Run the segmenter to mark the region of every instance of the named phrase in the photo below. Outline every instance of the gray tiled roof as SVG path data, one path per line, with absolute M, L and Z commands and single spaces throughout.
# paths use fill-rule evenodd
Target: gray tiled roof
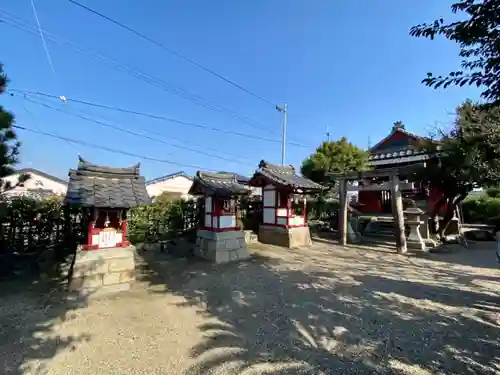
M 146 190 L 144 177 L 140 176 L 139 169 L 139 164 L 128 168 L 114 168 L 92 164 L 87 162 L 79 157 L 78 169 L 69 171 L 69 182 L 66 197 L 66 203 L 90 207 L 129 208 L 134 207 L 138 205 L 151 203 L 151 201 Z
M 234 173 L 224 172 L 214 173 L 198 171 L 195 177 L 191 188 L 189 194 L 194 195 L 199 195 L 203 194 L 208 195 L 213 195 L 225 197 L 250 194 L 250 189 L 238 182 Z
M 257 178 L 260 175 L 265 177 L 277 184 L 296 189 L 311 190 L 323 190 L 325 187 L 297 174 L 294 167 L 292 165 L 284 166 L 272 164 L 262 160 L 259 164 L 259 169 L 255 173 L 253 179 Z

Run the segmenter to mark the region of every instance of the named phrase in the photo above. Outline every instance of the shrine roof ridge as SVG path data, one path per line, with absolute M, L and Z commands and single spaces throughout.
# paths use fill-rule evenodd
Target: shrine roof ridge
M 319 184 L 296 173 L 295 168 L 291 165 L 280 165 L 272 164 L 263 160 L 259 164 L 259 168 L 255 173 L 251 180 L 257 179 L 260 175 L 277 184 L 295 189 L 312 190 L 324 190 L 327 188 Z
M 69 171 L 69 181 L 65 201 L 70 204 L 80 205 L 84 207 L 113 208 L 131 208 L 139 205 L 152 203 L 146 189 L 144 177 L 139 174 L 139 164 L 128 168 L 114 168 L 90 163 L 79 157 L 78 169 Z
M 410 173 L 414 172 L 417 166 L 411 165 L 406 166 L 388 168 L 362 171 L 334 172 L 327 172 L 326 176 L 333 178 L 331 179 L 352 180 L 357 180 L 365 178 L 388 177 L 401 174 Z
M 70 170 L 70 176 L 73 171 L 80 174 L 94 175 L 102 177 L 106 177 L 108 174 L 110 178 L 119 178 L 123 177 L 125 178 L 140 177 L 140 162 L 132 166 L 123 168 L 111 167 L 94 164 L 84 160 L 80 155 L 77 170 Z
M 250 194 L 250 189 L 246 186 L 237 181 L 237 174 L 229 172 L 215 172 L 197 171 L 193 181 L 189 194 L 194 195 L 206 194 L 207 195 L 215 195 L 225 197 Z

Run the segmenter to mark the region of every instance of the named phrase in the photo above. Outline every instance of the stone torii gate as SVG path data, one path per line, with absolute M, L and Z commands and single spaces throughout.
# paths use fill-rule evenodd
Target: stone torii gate
M 344 246 L 347 244 L 348 230 L 348 206 L 347 191 L 359 191 L 366 190 L 375 191 L 390 190 L 392 197 L 392 209 L 395 225 L 396 245 L 398 253 L 403 254 L 407 252 L 407 242 L 405 234 L 405 224 L 403 208 L 403 201 L 401 192 L 403 185 L 410 184 L 401 181 L 399 176 L 411 173 L 413 166 L 388 168 L 380 170 L 345 172 L 347 173 L 326 173 L 330 178 L 338 182 L 338 188 L 340 204 L 339 213 L 339 222 L 340 244 Z M 365 186 L 354 186 L 348 181 L 363 181 L 376 178 L 382 178 L 390 180 L 379 184 L 373 184 Z

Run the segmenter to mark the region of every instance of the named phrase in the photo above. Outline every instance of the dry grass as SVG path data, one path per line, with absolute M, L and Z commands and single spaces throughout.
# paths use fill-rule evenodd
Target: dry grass
M 160 254 L 144 256 L 139 281 L 132 292 L 103 300 L 94 300 L 79 306 L 60 303 L 57 292 L 49 298 L 40 298 L 40 291 L 34 290 L 7 295 L 0 300 L 0 365 L 7 374 L 222 374 L 262 375 L 267 374 L 492 374 L 500 372 L 500 270 L 495 261 L 494 250 L 474 249 L 447 254 L 431 255 L 428 259 L 397 255 L 387 249 L 362 247 L 340 248 L 327 244 L 316 243 L 311 249 L 292 251 L 266 246 L 254 247 L 255 258 L 247 262 L 217 266 L 204 263 L 169 259 Z

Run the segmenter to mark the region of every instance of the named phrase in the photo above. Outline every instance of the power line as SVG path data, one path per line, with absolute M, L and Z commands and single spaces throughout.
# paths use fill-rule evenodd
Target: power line
M 237 136 L 247 138 L 277 143 L 281 143 L 281 140 L 263 137 L 250 134 L 237 132 L 229 130 L 191 122 L 176 119 L 154 114 L 131 110 L 91 102 L 82 100 L 74 99 L 67 97 L 64 99 L 68 102 L 72 102 L 80 104 L 114 111 L 131 114 L 159 120 L 198 128 Z M 59 96 L 42 92 L 9 88 L 8 92 L 12 94 L 12 92 L 16 92 L 42 96 L 54 99 L 60 99 Z M 288 145 L 306 148 L 310 146 L 294 142 L 287 142 Z
M 210 171 L 215 171 L 217 170 L 204 168 L 196 165 L 180 163 L 169 160 L 156 158 L 133 153 L 128 152 L 107 147 L 88 142 L 70 138 L 61 136 L 54 134 L 45 132 L 38 130 L 33 129 L 18 125 L 13 125 L 14 128 L 38 134 L 62 140 L 73 143 L 80 144 L 84 146 L 95 148 L 110 152 L 138 158 L 146 160 L 184 167 Z
M 23 104 L 23 108 L 26 113 L 36 122 L 39 122 L 39 120 L 26 106 L 24 102 Z M 74 143 L 69 142 L 66 142 L 73 147 L 79 152 L 81 151 L 73 144 Z M 57 134 L 59 133 L 55 132 L 56 135 L 59 135 Z M 25 97 L 26 99 L 26 94 Z
M 65 45 L 82 53 L 90 54 L 93 58 L 105 63 L 113 68 L 131 76 L 145 83 L 149 84 L 213 111 L 243 122 L 253 127 L 278 134 L 277 131 L 257 121 L 241 115 L 223 106 L 213 103 L 198 95 L 168 83 L 162 79 L 122 63 L 112 58 L 106 56 L 94 50 L 81 47 L 70 41 L 56 35 L 46 30 L 42 29 L 46 38 L 60 44 Z M 36 26 L 25 20 L 2 10 L 0 11 L 3 15 L 11 18 L 4 18 L 4 23 L 32 34 L 36 35 L 38 34 Z
M 114 24 L 159 47 L 166 51 L 191 64 L 209 73 L 244 92 L 266 103 L 276 107 L 276 104 L 260 95 L 240 85 L 216 72 L 177 52 L 157 41 L 118 21 L 95 10 L 73 0 L 68 0 L 69 2 Z
M 49 64 L 54 75 L 56 74 L 48 47 L 47 46 L 43 32 L 41 26 L 38 16 L 34 0 L 31 0 L 31 4 L 38 29 L 41 39 Z
M 126 129 L 120 126 L 111 125 L 98 120 L 93 119 L 89 117 L 75 113 L 72 113 L 66 110 L 54 107 L 47 104 L 35 101 L 26 97 L 25 100 L 44 107 L 69 115 L 77 117 L 86 121 L 90 122 L 122 132 L 128 134 L 146 139 L 173 147 L 196 153 L 210 157 L 215 158 L 233 163 L 241 163 L 237 161 L 233 158 L 228 158 L 214 154 L 190 148 L 169 143 L 162 140 L 144 134 L 138 133 L 134 131 Z
M 180 138 L 162 133 L 154 132 L 150 129 L 143 126 L 139 126 L 139 128 L 151 134 L 170 140 L 174 140 L 178 142 L 186 144 L 190 146 L 201 147 L 205 150 L 204 155 L 207 151 L 211 151 L 217 153 L 221 150 L 219 149 L 215 149 L 189 141 L 184 140 Z M 226 152 L 224 153 L 227 157 L 231 157 L 230 161 L 244 164 L 249 163 L 254 164 L 254 160 L 237 155 Z M 121 127 L 121 124 L 117 124 L 114 120 L 104 117 L 101 115 L 91 114 L 94 119 L 98 118 L 102 120 L 116 124 Z M 202 153 L 202 151 L 196 150 L 192 150 L 186 147 L 183 147 L 184 149 L 198 153 Z M 35 102 L 32 99 L 26 99 L 29 98 L 27 94 L 24 94 L 23 98 L 35 103 Z M 64 107 L 67 108 L 68 107 L 67 103 L 68 101 L 65 97 L 64 102 Z M 63 112 L 68 115 L 76 116 L 67 110 Z M 76 110 L 76 111 L 84 114 L 89 116 L 89 113 L 84 111 L 80 111 Z M 181 146 L 169 143 L 170 146 L 181 148 Z M 11 92 L 7 92 L 12 96 L 14 96 Z M 39 102 L 36 102 L 38 104 L 43 105 Z M 32 114 L 29 115 L 34 118 Z M 39 119 L 34 119 L 37 121 Z M 75 109 L 72 110 L 75 112 Z

